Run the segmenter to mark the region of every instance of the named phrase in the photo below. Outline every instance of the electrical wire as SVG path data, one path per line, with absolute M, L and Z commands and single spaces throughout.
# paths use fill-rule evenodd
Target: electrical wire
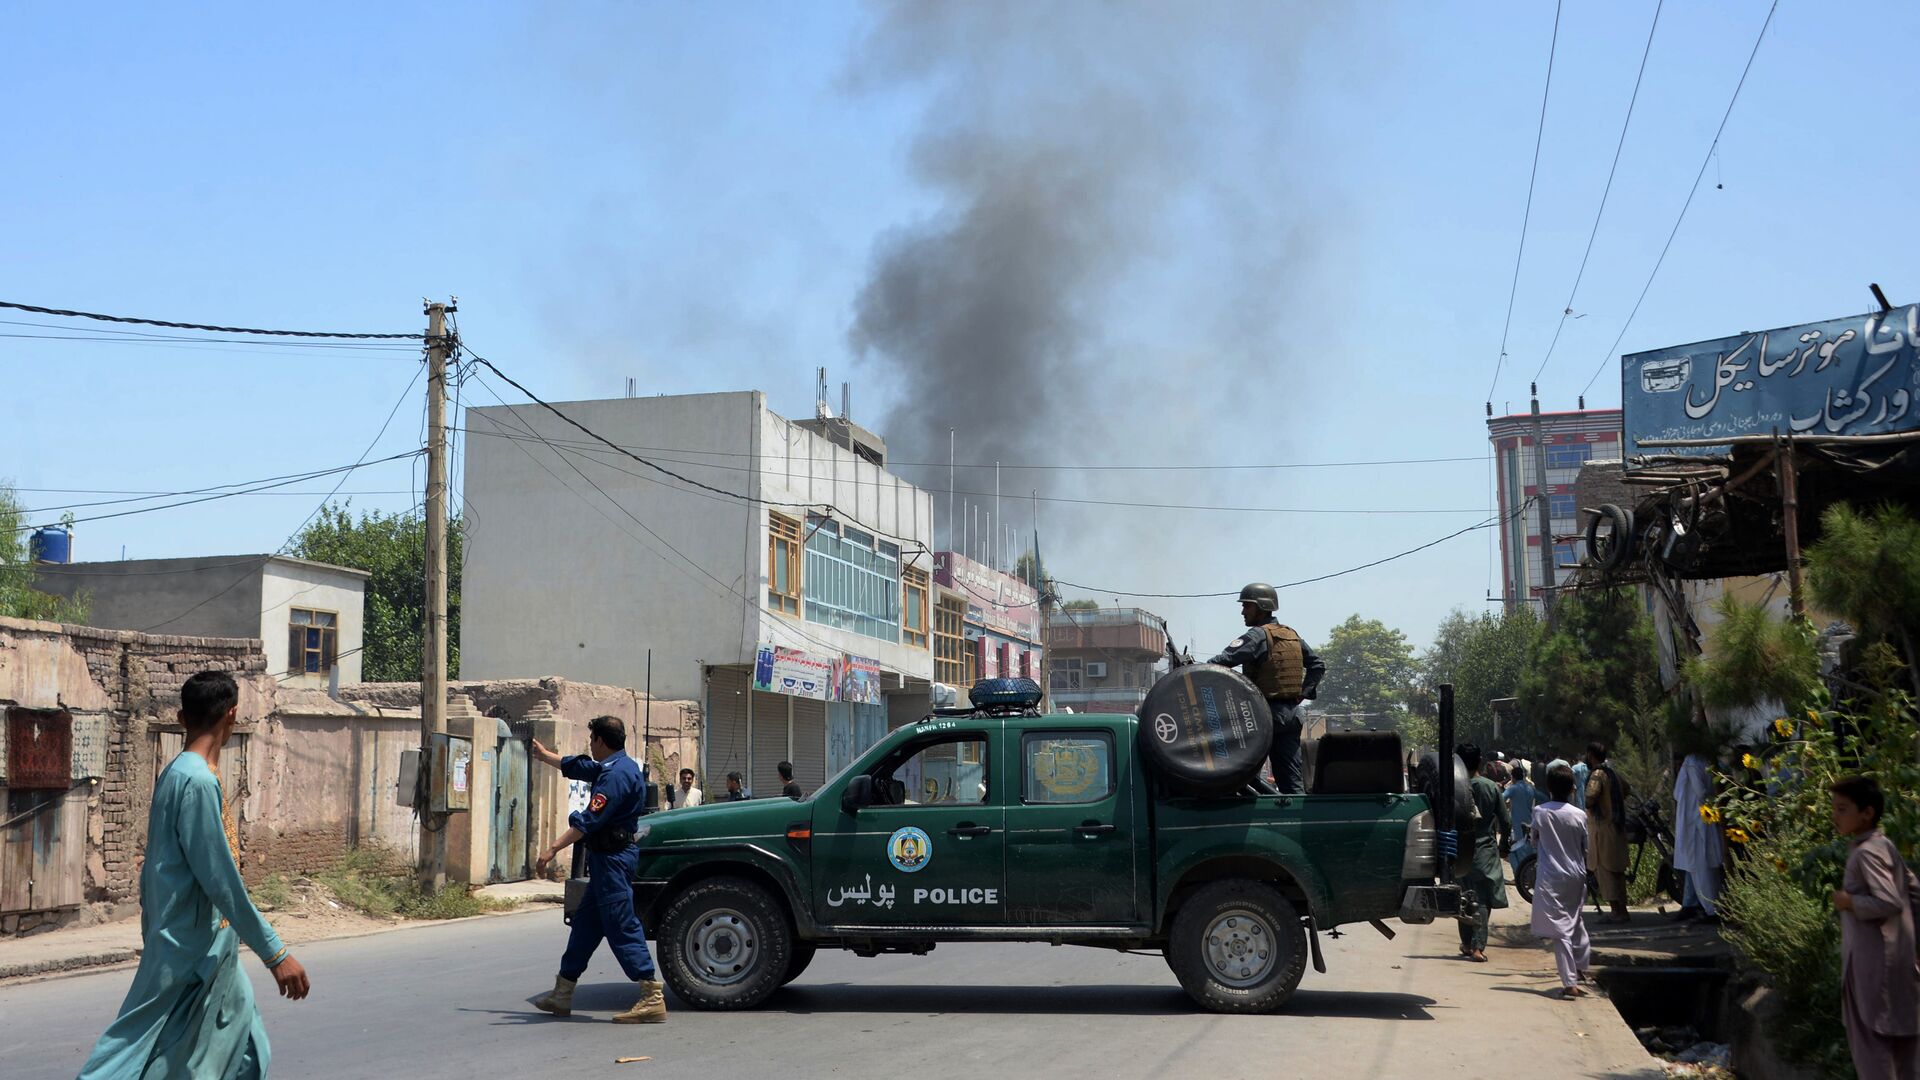
M 1563 5 L 1562 0 L 1557 0 L 1545 83 L 1543 91 L 1528 189 L 1506 316 L 1494 375 L 1487 396 L 1489 403 L 1493 398 L 1507 353 L 1507 346 L 1519 278 L 1523 260 L 1526 237 L 1530 221 L 1531 205 L 1534 196 L 1555 58 L 1557 53 L 1557 36 Z
M 421 454 L 422 450 L 414 450 L 373 461 L 308 473 L 242 490 L 218 492 L 167 504 L 74 518 L 68 524 L 105 520 L 198 504 L 302 482 L 324 476 L 339 474 L 343 477 L 357 469 Z M 13 532 L 23 532 L 40 527 L 29 523 L 14 527 Z
M 1450 533 L 1412 548 L 1356 566 L 1311 577 L 1274 585 L 1274 589 L 1286 589 L 1349 575 L 1406 557 L 1469 533 L 1507 523 L 1522 514 L 1538 496 L 1528 496 L 1518 508 L 1512 512 Z M 1163 599 L 1193 599 L 1238 596 L 1239 590 L 1196 593 L 1173 593 L 1141 592 L 1090 587 L 1053 577 L 1054 583 L 1099 595 L 1122 596 Z
M 1604 213 L 1630 126 L 1663 6 L 1665 0 L 1657 0 L 1655 10 L 1627 110 L 1608 175 L 1581 262 L 1550 345 L 1533 377 L 1533 381 L 1537 383 L 1552 357 L 1565 325 L 1573 313 L 1573 304 L 1586 269 Z
M 44 315 L 169 328 L 265 336 L 374 340 L 397 340 L 418 341 L 426 336 L 422 333 L 370 333 L 247 328 L 141 318 L 46 307 L 4 300 L 0 300 L 0 308 L 7 308 Z
M 1030 494 L 1029 498 L 1052 503 L 1143 509 L 1280 514 L 1339 515 L 1475 514 L 1484 512 L 1484 508 L 1352 508 L 1255 507 L 1249 506 L 1169 503 L 1122 500 L 1109 500 Z M 557 443 L 535 436 L 540 441 L 556 449 L 577 454 L 605 454 L 604 450 L 589 446 L 582 447 L 572 443 Z M 749 467 L 668 459 L 676 464 L 742 473 L 755 472 Z M 470 435 L 512 439 L 529 437 L 469 428 Z M 991 492 L 954 490 L 955 495 L 981 499 L 991 498 Z M 767 503 L 766 505 L 785 506 L 801 504 Z M 615 469 L 629 475 L 636 475 L 627 470 Z M 751 496 L 740 496 L 753 501 Z
M 1722 118 L 1674 224 L 1634 305 L 1615 339 L 1581 392 L 1583 396 L 1610 363 L 1615 362 L 1619 346 L 1647 295 L 1681 227 L 1709 164 L 1714 160 L 1718 144 L 1724 132 L 1778 7 L 1779 0 L 1773 0 Z

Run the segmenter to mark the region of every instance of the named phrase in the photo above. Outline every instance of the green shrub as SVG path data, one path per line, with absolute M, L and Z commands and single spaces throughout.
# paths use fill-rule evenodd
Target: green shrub
M 375 917 L 438 920 L 458 918 L 511 909 L 516 903 L 471 895 L 463 885 L 449 885 L 431 893 L 422 889 L 409 870 L 395 867 L 388 853 L 365 848 L 352 851 L 333 869 L 314 876 L 316 880 L 327 887 L 341 903 Z
M 248 889 L 249 895 L 255 905 L 263 909 L 276 909 L 285 907 L 291 902 L 291 894 L 285 878 L 280 873 L 276 872 L 269 875 L 264 881 Z

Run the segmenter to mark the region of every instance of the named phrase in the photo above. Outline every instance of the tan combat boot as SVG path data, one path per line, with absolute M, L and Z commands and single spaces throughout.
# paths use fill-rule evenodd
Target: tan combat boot
M 658 981 L 641 981 L 639 985 L 641 992 L 640 998 L 631 1008 L 614 1016 L 612 1022 L 627 1024 L 656 1023 L 664 1022 L 667 1016 L 662 983 Z
M 548 994 L 534 1001 L 534 1007 L 558 1016 L 570 1016 L 576 981 L 557 976 L 554 989 Z

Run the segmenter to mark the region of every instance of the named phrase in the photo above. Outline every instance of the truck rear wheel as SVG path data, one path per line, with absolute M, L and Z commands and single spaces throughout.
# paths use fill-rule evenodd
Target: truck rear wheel
M 1226 1013 L 1268 1013 L 1278 1011 L 1296 989 L 1305 969 L 1306 951 L 1300 916 L 1292 902 L 1270 885 L 1241 879 L 1227 879 L 1207 884 L 1184 902 L 1174 919 L 1167 948 L 1168 963 L 1190 997 L 1208 1011 Z
M 742 878 L 722 877 L 699 882 L 671 901 L 663 918 L 659 935 L 663 978 L 679 998 L 698 1010 L 748 1009 L 759 1005 L 785 982 L 793 960 L 793 938 L 780 900 L 762 885 Z

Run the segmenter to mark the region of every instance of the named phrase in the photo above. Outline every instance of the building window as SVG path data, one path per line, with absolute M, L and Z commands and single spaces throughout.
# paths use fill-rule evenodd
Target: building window
M 1580 559 L 1576 545 L 1572 543 L 1558 543 L 1553 546 L 1554 558 L 1556 567 L 1563 567 L 1579 563 Z
M 796 616 L 800 613 L 801 591 L 800 522 L 770 511 L 769 516 L 768 578 L 768 608 L 774 611 Z
M 1576 513 L 1575 496 L 1570 494 L 1549 495 L 1550 515 L 1552 519 L 1572 519 Z
M 1548 444 L 1546 462 L 1548 469 L 1576 469 L 1593 457 L 1593 445 L 1585 442 Z
M 328 674 L 333 669 L 337 654 L 338 617 L 336 613 L 297 608 L 290 611 L 289 650 L 289 674 Z
M 903 639 L 906 644 L 923 648 L 928 646 L 928 597 L 930 589 L 929 576 L 925 571 L 908 567 L 902 572 L 903 588 Z
M 808 517 L 809 538 L 805 541 L 807 594 L 804 609 L 806 620 L 888 641 L 900 641 L 902 588 L 899 546 L 852 527 L 817 516 Z
M 935 680 L 948 685 L 964 685 L 966 678 L 966 641 L 964 635 L 964 620 L 967 608 L 966 601 L 957 597 L 942 597 L 934 612 Z
M 1069 691 L 1082 689 L 1082 681 L 1083 673 L 1081 658 L 1056 659 L 1049 673 L 1050 691 Z

